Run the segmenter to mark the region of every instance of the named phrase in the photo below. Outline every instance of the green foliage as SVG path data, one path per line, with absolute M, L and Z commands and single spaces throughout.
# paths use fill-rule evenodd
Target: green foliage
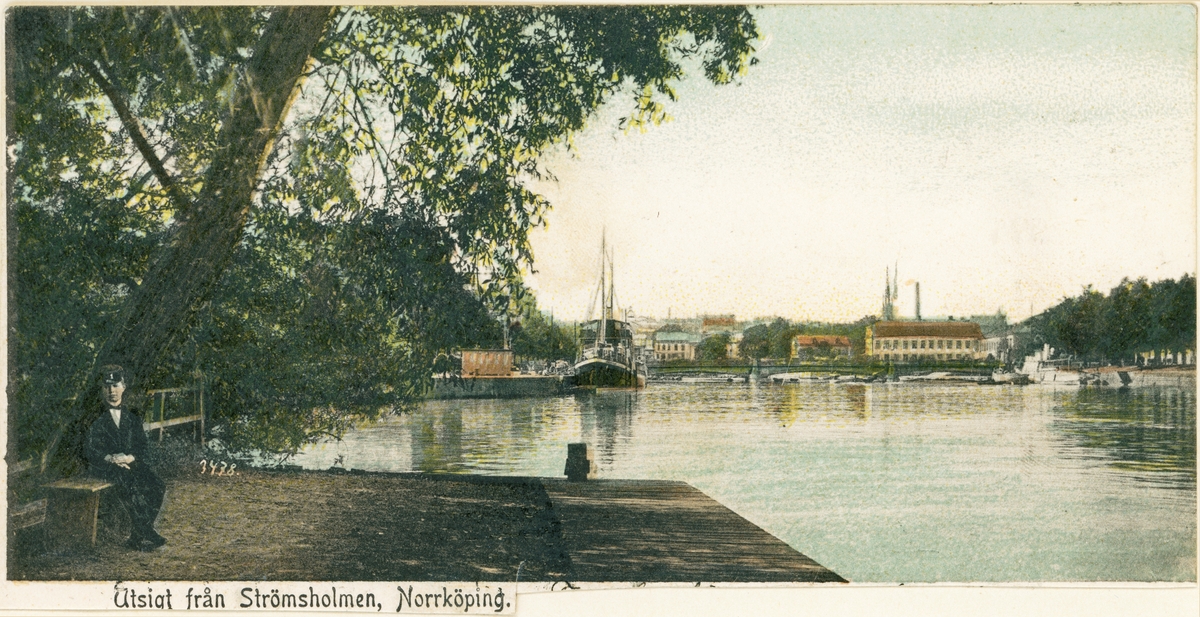
M 743 357 L 757 360 L 768 357 L 778 360 L 787 361 L 792 358 L 793 342 L 797 335 L 836 335 L 845 336 L 850 339 L 854 355 L 861 355 L 865 347 L 865 328 L 876 320 L 869 315 L 852 323 L 792 323 L 778 316 L 768 324 L 753 326 L 745 331 L 743 340 L 739 345 L 739 354 Z M 833 355 L 831 350 L 828 354 L 817 354 L 820 356 Z M 745 338 L 750 336 L 751 342 L 747 343 Z M 748 355 L 747 350 L 753 351 Z
M 720 333 L 704 338 L 699 345 L 697 351 L 699 361 L 721 361 L 727 359 L 727 347 L 730 342 L 730 336 L 725 333 Z
M 770 355 L 771 351 L 771 332 L 768 326 L 759 324 L 746 329 L 743 333 L 743 337 L 739 344 L 739 355 L 744 358 L 752 359 L 758 361 Z
M 17 434 L 28 437 L 31 451 L 39 451 L 75 396 L 73 379 L 88 373 L 92 356 L 111 331 L 110 317 L 134 283 L 132 279 L 146 261 L 154 243 L 152 226 L 118 200 L 103 198 L 105 186 L 96 186 L 87 170 L 76 177 L 62 182 L 71 188 L 59 192 L 52 182 L 39 181 L 9 200 L 10 226 L 22 248 L 17 259 L 9 260 L 10 319 L 8 336 L 9 360 L 9 416 Z M 55 209 L 42 209 L 33 204 L 41 197 L 56 203 Z M 23 413 L 34 408 L 40 413 Z
M 578 353 L 578 343 L 574 334 L 573 328 L 565 326 L 562 322 L 557 322 L 536 308 L 536 304 L 530 296 L 530 305 L 523 311 L 523 315 L 510 334 L 513 352 L 519 361 L 530 360 L 541 360 L 551 362 L 559 360 L 574 362 Z
M 437 242 L 437 232 L 377 210 L 354 222 L 328 226 L 317 255 L 300 248 L 309 245 L 289 241 L 287 230 L 305 223 L 292 219 L 281 220 L 275 234 L 248 239 L 218 289 L 215 301 L 193 333 L 200 343 L 196 363 L 210 374 L 217 418 L 227 422 L 222 438 L 232 447 L 285 451 L 320 435 L 339 435 L 346 427 L 384 412 L 398 410 L 421 396 L 438 353 L 457 347 L 492 346 L 500 337 L 500 327 L 466 286 L 467 278 L 453 268 L 446 244 Z
M 795 335 L 832 335 L 845 336 L 851 341 L 852 355 L 859 356 L 865 353 L 865 338 L 866 328 L 879 320 L 874 316 L 865 316 L 851 323 L 801 323 L 795 326 Z
M 242 239 L 232 250 L 204 256 L 223 274 L 199 301 L 156 298 L 164 307 L 186 302 L 166 357 L 153 357 L 134 387 L 166 387 L 188 382 L 194 368 L 206 372 L 229 445 L 287 453 L 318 437 L 411 404 L 428 382 L 436 358 L 449 349 L 495 341 L 501 304 L 521 295 L 521 272 L 533 263 L 527 233 L 542 222 L 548 202 L 525 187 L 530 178 L 547 176 L 538 155 L 580 130 L 598 107 L 623 92 L 633 96 L 627 126 L 661 122 L 686 58 L 698 58 L 709 80 L 725 84 L 753 62 L 754 19 L 741 7 L 623 7 L 343 7 L 334 12 L 308 66 L 307 78 L 264 166 L 244 221 L 206 220 L 192 208 L 199 196 L 215 190 L 206 174 L 217 154 L 247 136 L 224 124 L 234 114 L 235 93 L 260 88 L 247 77 L 276 8 L 18 7 L 8 11 L 8 155 L 10 226 L 9 408 L 18 456 L 37 454 L 81 410 L 68 402 L 79 395 L 100 350 L 116 336 L 114 323 L 184 226 L 230 225 Z M 559 329 L 540 336 L 536 319 L 525 320 L 531 350 L 548 341 L 551 356 L 566 348 Z M 254 68 L 270 79 L 270 66 Z
M 1088 286 L 1079 296 L 1068 298 L 1030 320 L 1031 347 L 1020 351 L 1027 353 L 1045 343 L 1088 361 L 1130 361 L 1135 354 L 1155 350 L 1166 350 L 1171 353 L 1195 349 L 1196 289 L 1194 276 L 1184 274 L 1179 280 L 1165 279 L 1152 284 L 1141 278 L 1134 280 L 1124 279 L 1106 295 Z
M 792 357 L 792 347 L 794 339 L 797 335 L 836 335 L 845 336 L 850 339 L 854 355 L 861 355 L 865 348 L 865 328 L 876 320 L 873 316 L 868 316 L 851 323 L 791 323 L 783 318 L 777 317 L 767 324 L 753 326 L 744 332 L 743 339 L 739 344 L 739 353 L 742 357 L 758 360 L 767 357 L 788 362 Z M 831 349 L 828 353 L 816 355 L 821 357 L 833 355 Z
M 791 357 L 792 349 L 792 341 L 797 331 L 787 320 L 778 317 L 767 326 L 770 340 L 769 353 L 770 357 L 782 360 L 786 360 Z

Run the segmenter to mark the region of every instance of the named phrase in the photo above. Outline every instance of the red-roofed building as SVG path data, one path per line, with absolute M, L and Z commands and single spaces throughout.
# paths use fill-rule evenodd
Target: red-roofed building
M 976 360 L 982 359 L 981 353 L 986 353 L 982 345 L 984 338 L 979 324 L 966 321 L 880 321 L 866 329 L 866 353 L 876 359 L 893 362 Z
M 852 353 L 852 343 L 848 337 L 837 335 L 796 335 L 792 343 L 792 356 L 801 361 L 816 357 L 845 356 L 849 357 Z
M 737 330 L 737 323 L 735 315 L 704 315 L 701 320 L 701 333 L 725 332 L 729 333 Z

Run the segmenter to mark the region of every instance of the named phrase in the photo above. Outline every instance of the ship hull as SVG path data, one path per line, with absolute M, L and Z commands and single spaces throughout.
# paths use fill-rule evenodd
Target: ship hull
M 644 387 L 645 378 L 635 371 L 619 363 L 607 360 L 594 358 L 579 362 L 575 367 L 575 386 L 596 387 L 631 388 Z

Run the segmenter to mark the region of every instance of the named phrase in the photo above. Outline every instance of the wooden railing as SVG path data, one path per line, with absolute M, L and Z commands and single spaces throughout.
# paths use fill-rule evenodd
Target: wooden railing
M 147 395 L 151 397 L 152 404 L 143 426 L 145 431 L 158 430 L 159 443 L 163 438 L 164 430 L 169 427 L 195 422 L 198 423 L 200 445 L 204 446 L 205 440 L 205 429 L 206 415 L 204 390 L 202 386 L 187 388 L 168 388 L 148 391 Z M 192 414 L 183 416 L 167 418 L 167 396 L 173 394 L 185 395 L 189 393 L 192 397 Z

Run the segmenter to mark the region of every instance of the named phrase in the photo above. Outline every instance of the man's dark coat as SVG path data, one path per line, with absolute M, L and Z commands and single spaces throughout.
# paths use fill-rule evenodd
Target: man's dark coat
M 129 410 L 122 408 L 119 427 L 115 423 L 106 405 L 102 414 L 92 425 L 89 431 L 86 452 L 92 474 L 114 483 L 118 488 L 120 497 L 130 514 L 133 539 L 155 538 L 153 526 L 163 500 L 165 485 L 151 469 L 147 455 L 147 442 L 141 419 Z M 136 459 L 125 469 L 104 459 L 106 455 L 131 454 Z

